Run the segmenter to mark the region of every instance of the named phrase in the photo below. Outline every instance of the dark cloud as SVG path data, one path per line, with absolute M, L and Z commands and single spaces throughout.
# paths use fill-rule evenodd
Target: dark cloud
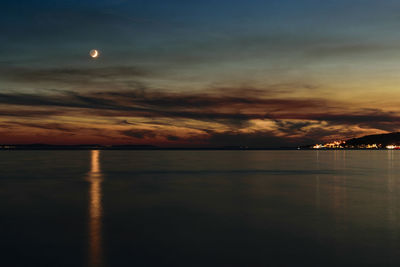
M 64 111 L 54 110 L 55 109 L 49 110 L 33 110 L 28 108 L 24 109 L 18 109 L 14 108 L 2 109 L 0 109 L 0 116 L 3 117 L 19 117 L 24 118 L 41 117 L 45 117 L 55 115 L 60 115 L 64 114 Z
M 348 129 L 357 126 L 361 129 L 373 129 L 385 131 L 395 131 L 400 129 L 400 116 L 393 112 L 385 112 L 378 109 L 365 109 L 352 107 L 347 104 L 316 98 L 280 98 L 274 95 L 264 94 L 260 91 L 255 90 L 248 96 L 242 92 L 233 90 L 228 94 L 226 90 L 203 93 L 174 93 L 158 91 L 134 90 L 121 92 L 95 92 L 81 93 L 69 91 L 57 91 L 53 93 L 37 94 L 18 93 L 12 92 L 0 93 L 0 104 L 11 106 L 7 109 L 0 109 L 0 116 L 6 117 L 11 116 L 21 118 L 25 118 L 65 115 L 84 116 L 101 116 L 109 118 L 116 118 L 115 124 L 122 126 L 136 125 L 138 129 L 120 130 L 117 134 L 138 139 L 146 139 L 159 138 L 173 142 L 187 141 L 189 137 L 162 132 L 157 125 L 165 127 L 172 126 L 177 126 L 176 120 L 191 120 L 202 122 L 204 126 L 186 124 L 182 123 L 181 127 L 204 133 L 196 137 L 198 141 L 207 139 L 210 144 L 255 146 L 280 145 L 309 142 L 313 142 L 329 136 L 346 135 L 354 136 L 362 132 Z M 35 127 L 45 129 L 56 129 L 62 131 L 75 131 L 68 126 L 57 124 L 30 124 L 24 123 L 24 127 Z M 249 130 L 253 125 L 255 119 L 268 120 L 274 123 L 275 127 L 266 131 L 258 130 Z M 222 131 L 215 131 L 205 125 L 210 122 L 216 123 L 225 129 Z M 147 118 L 146 122 L 130 122 L 126 119 L 121 120 L 120 117 L 141 118 Z M 146 124 L 152 129 L 139 129 Z M 343 133 L 338 133 L 337 127 L 343 129 Z
M 37 107 L 57 107 L 76 108 L 91 109 L 95 110 L 99 109 L 112 110 L 143 111 L 149 111 L 143 108 L 131 106 L 125 106 L 111 99 L 100 98 L 88 95 L 85 95 L 74 92 L 63 92 L 56 94 L 41 95 L 24 93 L 0 93 L 0 103 L 4 104 Z
M 135 138 L 139 139 L 148 138 L 153 138 L 157 136 L 157 134 L 156 132 L 152 130 L 136 129 L 131 129 L 133 130 L 128 130 L 120 131 L 120 133 L 126 136 Z
M 378 110 L 364 109 L 353 111 L 346 109 L 346 103 L 339 103 L 317 98 L 283 98 L 264 96 L 261 91 L 252 91 L 251 96 L 247 96 L 243 93 L 240 95 L 234 91 L 231 95 L 216 92 L 207 94 L 155 92 L 148 92 L 141 90 L 133 90 L 122 92 L 107 92 L 81 93 L 69 91 L 56 91 L 56 93 L 39 94 L 17 93 L 13 92 L 5 93 L 0 93 L 0 104 L 12 105 L 41 108 L 50 107 L 85 109 L 88 113 L 106 116 L 123 116 L 157 118 L 157 117 L 186 118 L 208 121 L 213 120 L 219 120 L 228 122 L 237 121 L 247 121 L 253 119 L 268 119 L 277 120 L 277 125 L 281 128 L 290 131 L 308 126 L 311 122 L 281 122 L 285 120 L 304 120 L 325 121 L 337 124 L 348 124 L 395 123 L 399 120 L 399 116 L 392 112 L 385 112 Z M 3 115 L 17 115 L 30 114 L 19 109 L 0 110 Z M 46 111 L 33 111 L 32 115 L 46 114 Z M 128 124 L 124 120 L 122 124 Z M 59 110 L 55 113 L 63 112 Z M 327 112 L 318 112 L 322 110 Z
M 172 135 L 168 135 L 166 138 L 170 141 L 177 141 L 181 140 L 181 138 L 177 136 Z
M 36 122 L 38 123 L 31 122 L 27 122 L 9 121 L 4 122 L 7 123 L 9 125 L 16 125 L 25 127 L 42 129 L 49 130 L 54 130 L 66 132 L 74 132 L 78 130 L 80 130 L 75 127 L 66 127 L 64 124 L 60 123 L 56 123 Z
M 391 125 L 391 130 L 398 128 L 400 125 L 400 116 L 393 112 L 385 112 L 380 110 L 376 110 L 372 111 L 368 109 L 363 109 L 355 111 L 349 111 L 345 114 L 343 111 L 320 113 L 306 113 L 288 114 L 277 116 L 282 119 L 298 119 L 307 120 L 324 121 L 339 125 L 364 125 L 370 128 L 382 129 L 380 126 L 384 125 L 388 126 Z
M 290 121 L 276 120 L 275 123 L 279 130 L 280 131 L 284 133 L 291 134 L 305 133 L 304 127 L 310 126 L 313 125 L 317 125 L 320 123 L 316 122 L 308 121 L 300 122 Z
M 110 82 L 118 83 L 120 81 L 135 81 L 137 77 L 142 77 L 150 75 L 150 72 L 137 67 L 121 66 L 112 66 L 110 67 L 84 68 L 33 68 L 11 67 L 4 67 L 0 68 L 0 78 L 4 80 L 12 81 L 20 83 L 44 83 L 76 85 L 82 85 L 95 82 L 99 83 Z
M 127 120 L 123 120 L 119 122 L 116 124 L 125 125 L 137 125 L 137 123 L 132 123 L 127 121 Z
M 175 93 L 148 91 L 142 91 L 104 92 L 94 93 L 93 96 L 98 96 L 104 98 L 124 99 L 133 103 L 138 104 L 157 106 L 167 108 L 173 108 L 177 107 L 190 109 L 203 108 L 220 108 L 225 106 L 232 108 L 248 107 L 256 104 L 256 107 L 263 106 L 274 107 L 277 109 L 287 106 L 291 106 L 295 109 L 297 108 L 316 107 L 314 106 L 322 107 L 326 104 L 327 100 L 311 98 L 305 99 L 275 98 L 276 92 L 269 90 L 270 88 L 261 89 L 247 88 L 242 88 L 239 90 L 232 88 L 229 90 L 223 87 L 223 90 L 217 90 L 213 92 L 201 94 L 199 93 Z
M 327 105 L 326 101 L 319 99 L 294 99 L 268 98 L 262 95 L 262 91 L 250 90 L 251 96 L 242 96 L 233 90 L 231 95 L 227 95 L 226 91 L 209 94 L 182 94 L 162 92 L 149 92 L 141 90 L 132 90 L 124 92 L 112 92 L 80 93 L 69 91 L 59 91 L 55 94 L 44 94 L 0 93 L 0 103 L 12 105 L 28 106 L 41 108 L 48 107 L 50 111 L 55 109 L 59 112 L 71 109 L 91 115 L 109 117 L 143 117 L 156 119 L 169 118 L 191 119 L 206 122 L 216 122 L 234 129 L 246 128 L 251 125 L 250 120 L 257 119 L 279 119 L 279 112 L 293 110 L 301 110 L 305 112 L 310 112 L 314 109 L 322 109 Z

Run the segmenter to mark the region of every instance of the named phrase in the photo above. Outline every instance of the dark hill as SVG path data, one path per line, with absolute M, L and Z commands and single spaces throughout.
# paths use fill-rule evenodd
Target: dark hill
M 374 135 L 370 135 L 358 138 L 354 138 L 347 141 L 346 142 L 346 146 L 357 146 L 371 144 L 381 144 L 383 148 L 384 147 L 388 145 L 400 145 L 400 132 L 395 132 L 397 133 L 382 134 Z

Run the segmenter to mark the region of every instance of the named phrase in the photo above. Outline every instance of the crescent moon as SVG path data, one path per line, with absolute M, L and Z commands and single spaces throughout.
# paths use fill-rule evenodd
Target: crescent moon
M 93 58 L 97 58 L 99 55 L 99 51 L 95 49 L 94 49 L 90 51 L 90 56 Z

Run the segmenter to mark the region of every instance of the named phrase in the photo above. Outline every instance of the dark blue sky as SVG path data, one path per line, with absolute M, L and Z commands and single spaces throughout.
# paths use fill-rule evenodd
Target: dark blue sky
M 400 37 L 396 30 L 399 23 L 398 13 L 400 5 L 397 1 L 388 1 L 383 2 L 364 0 L 341 1 L 291 0 L 267 1 L 209 1 L 8 1 L 2 3 L 1 30 L 1 56 L 13 61 L 29 59 L 45 64 L 59 63 L 80 63 L 73 60 L 92 46 L 101 48 L 106 54 L 111 55 L 109 61 L 134 60 L 140 53 L 140 61 L 157 62 L 159 58 L 172 60 L 177 53 L 187 55 L 213 52 L 201 51 L 201 45 L 206 49 L 213 49 L 215 54 L 231 49 L 253 50 L 238 53 L 263 52 L 258 50 L 284 47 L 288 50 L 304 50 L 310 43 L 327 41 L 340 42 L 344 44 L 379 41 L 389 42 Z M 236 56 L 229 53 L 227 60 Z

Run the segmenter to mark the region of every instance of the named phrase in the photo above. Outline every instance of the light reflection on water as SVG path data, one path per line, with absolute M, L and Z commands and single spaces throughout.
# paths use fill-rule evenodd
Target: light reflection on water
M 101 172 L 100 161 L 99 159 L 100 155 L 100 150 L 91 150 L 91 168 L 87 178 L 90 183 L 89 194 L 89 200 L 90 198 L 89 207 L 89 266 L 95 267 L 102 266 L 102 210 L 102 191 L 101 184 L 103 180 L 103 176 Z
M 395 168 L 395 164 L 396 160 L 394 157 L 394 151 L 392 150 L 388 150 L 387 153 L 387 160 L 388 166 L 387 170 L 388 174 L 387 179 L 387 183 L 388 213 L 388 220 L 387 218 L 389 228 L 391 229 L 393 239 L 396 240 L 397 236 L 397 220 L 396 216 L 397 204 L 397 199 L 395 189 L 396 191 L 396 178 L 398 174 L 396 169 Z

